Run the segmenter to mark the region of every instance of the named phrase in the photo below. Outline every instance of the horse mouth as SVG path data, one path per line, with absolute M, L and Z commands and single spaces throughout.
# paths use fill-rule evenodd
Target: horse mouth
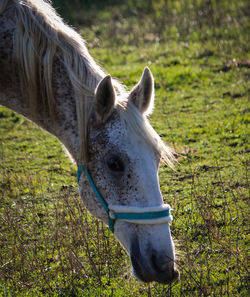
M 133 268 L 133 274 L 140 280 L 147 283 L 155 281 L 163 284 L 167 284 L 171 283 L 179 278 L 179 271 L 173 267 L 172 269 L 160 272 L 155 270 L 148 269 L 147 267 L 143 267 L 142 265 L 138 263 L 137 259 L 135 257 L 131 256 L 131 260 Z
M 160 258 L 153 250 L 146 259 L 141 254 L 139 247 L 138 242 L 132 243 L 130 257 L 133 269 L 133 274 L 140 280 L 144 282 L 151 282 L 155 281 L 164 284 L 168 284 L 174 281 L 179 278 L 179 273 L 174 264 L 174 261 L 168 260 L 164 261 L 162 255 Z

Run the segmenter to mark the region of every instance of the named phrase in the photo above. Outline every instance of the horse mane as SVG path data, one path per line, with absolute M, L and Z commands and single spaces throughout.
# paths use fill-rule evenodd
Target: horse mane
M 73 29 L 65 23 L 52 6 L 50 0 L 11 0 L 15 8 L 16 14 L 17 26 L 13 41 L 13 53 L 18 63 L 18 70 L 22 89 L 27 95 L 29 106 L 35 117 L 38 117 L 41 111 L 49 117 L 52 121 L 55 117 L 55 110 L 56 102 L 53 93 L 52 83 L 53 63 L 57 57 L 62 62 L 72 85 L 74 97 L 76 104 L 77 121 L 80 140 L 80 149 L 78 161 L 82 163 L 87 163 L 88 159 L 87 151 L 88 127 L 88 122 L 93 106 L 96 86 L 105 75 L 101 68 L 96 63 L 90 55 L 81 36 Z M 127 93 L 122 85 L 114 79 L 112 82 L 116 90 L 118 99 L 116 103 L 118 112 L 127 125 L 137 135 L 141 137 L 155 149 L 162 157 L 168 165 L 172 166 L 173 157 L 169 148 L 165 146 L 158 135 L 150 125 L 145 117 L 131 104 L 125 100 Z M 8 0 L 3 0 L 0 4 L 0 13 L 2 13 L 7 6 Z

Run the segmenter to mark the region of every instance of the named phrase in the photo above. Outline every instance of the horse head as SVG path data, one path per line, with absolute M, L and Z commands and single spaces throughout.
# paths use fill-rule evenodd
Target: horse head
M 164 204 L 159 185 L 158 174 L 158 169 L 161 156 L 160 141 L 159 137 L 148 123 L 146 117 L 152 110 L 154 98 L 154 82 L 153 77 L 149 69 L 146 67 L 140 80 L 130 93 L 117 94 L 109 75 L 103 78 L 96 87 L 94 108 L 89 120 L 88 135 L 88 149 L 89 159 L 83 175 L 82 168 L 78 174 L 79 189 L 81 197 L 90 212 L 95 216 L 107 223 L 111 220 L 113 225 L 112 230 L 117 238 L 129 254 L 132 264 L 134 274 L 141 280 L 146 282 L 155 281 L 166 283 L 170 282 L 178 277 L 178 272 L 175 267 L 175 260 L 174 245 L 171 235 L 169 224 L 171 220 L 170 209 Z M 112 212 L 129 213 L 123 217 L 112 217 Z M 148 220 L 145 213 L 151 218 L 152 214 L 156 217 Z M 161 218 L 159 213 L 165 213 Z

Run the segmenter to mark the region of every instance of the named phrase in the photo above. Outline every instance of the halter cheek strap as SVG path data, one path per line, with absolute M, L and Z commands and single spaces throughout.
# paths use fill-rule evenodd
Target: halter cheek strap
M 83 172 L 84 172 L 95 194 L 105 211 L 108 215 L 109 221 L 109 226 L 110 230 L 114 233 L 114 225 L 116 220 L 126 221 L 131 223 L 142 224 L 160 224 L 172 222 L 173 218 L 171 214 L 170 215 L 171 208 L 168 204 L 164 204 L 159 206 L 153 207 L 139 207 L 119 205 L 108 205 L 107 201 L 101 195 L 96 187 L 92 178 L 89 172 L 85 166 L 79 164 L 77 172 L 77 179 L 78 185 L 81 176 Z

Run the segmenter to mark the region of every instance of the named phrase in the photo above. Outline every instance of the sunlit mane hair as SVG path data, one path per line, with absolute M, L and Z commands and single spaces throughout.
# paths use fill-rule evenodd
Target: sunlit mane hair
M 53 94 L 52 83 L 52 74 L 53 62 L 57 58 L 63 63 L 73 88 L 76 107 L 78 126 L 80 141 L 80 150 L 77 161 L 86 164 L 88 161 L 87 146 L 89 117 L 93 107 L 95 91 L 96 87 L 105 74 L 89 54 L 84 42 L 80 35 L 68 25 L 66 25 L 51 5 L 49 0 L 45 1 L 41 0 L 2 0 L 0 3 L 0 13 L 3 12 L 8 3 L 12 2 L 15 7 L 17 24 L 17 29 L 14 36 L 14 43 L 13 50 L 19 65 L 19 75 L 21 82 L 22 89 L 26 93 L 29 100 L 29 104 L 34 116 L 38 117 L 41 111 L 53 121 L 55 117 L 55 106 L 56 102 Z M 121 84 L 114 80 L 113 82 L 117 95 L 116 107 L 121 117 L 132 131 L 141 137 L 157 151 L 168 165 L 172 166 L 173 157 L 169 148 L 165 146 L 156 132 L 155 132 L 146 119 L 133 104 L 126 101 L 127 93 Z

